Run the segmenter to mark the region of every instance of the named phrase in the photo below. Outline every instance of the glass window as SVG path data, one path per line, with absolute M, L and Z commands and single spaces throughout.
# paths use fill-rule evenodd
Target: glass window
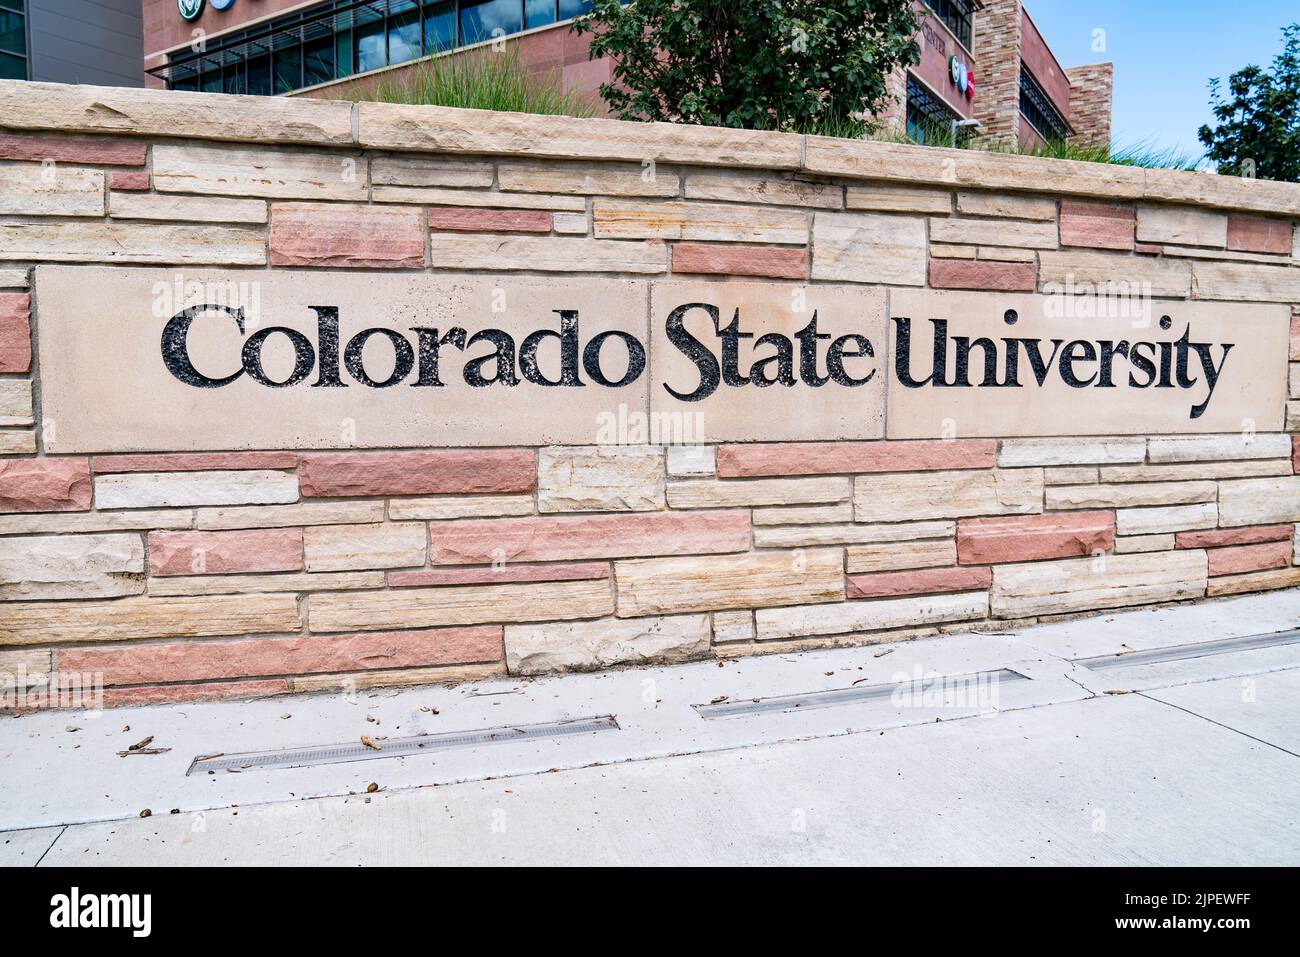
M 558 15 L 561 20 L 583 15 L 591 12 L 592 8 L 592 4 L 591 0 L 559 0 L 558 5 Z
M 343 29 L 335 36 L 335 60 L 337 77 L 341 78 L 350 75 L 353 70 L 353 38 L 351 29 Z
M 204 92 L 222 92 L 222 84 L 221 71 L 218 69 L 207 70 L 202 73 L 199 85 L 199 89 Z
M 519 32 L 522 28 L 522 9 L 519 0 L 461 0 L 460 13 L 460 31 L 461 43 L 466 45 L 493 39 L 500 36 Z
M 1022 64 L 1020 76 L 1020 110 L 1031 125 L 1046 141 L 1053 142 L 1064 140 L 1070 135 L 1071 131 L 1069 126 L 1036 80 Z
M 25 59 L 4 53 L 0 53 L 0 79 L 27 79 L 27 65 Z
M 335 78 L 335 45 L 334 38 L 328 35 L 307 41 L 304 45 L 304 84 L 310 86 L 326 82 Z
M 906 124 L 908 137 L 918 143 L 932 145 L 950 145 L 953 137 L 953 123 L 958 117 L 940 100 L 909 76 L 907 82 Z
M 393 64 L 401 63 L 421 56 L 421 28 L 419 7 L 413 2 L 393 3 L 388 20 L 388 63 Z
M 926 4 L 932 9 L 938 18 L 967 50 L 971 50 L 973 13 L 973 5 L 967 0 L 925 0 Z
M 525 0 L 525 28 L 530 29 L 556 22 L 556 0 Z
M 353 30 L 355 49 L 355 72 L 363 72 L 387 66 L 386 38 L 384 22 L 381 14 L 374 13 L 370 8 L 362 8 L 358 12 L 356 25 Z
M 453 48 L 456 44 L 456 7 L 455 0 L 444 0 L 444 2 L 426 4 L 424 11 L 424 44 L 423 49 L 426 54 L 440 52 Z
M 230 94 L 242 94 L 247 92 L 247 82 L 246 77 L 247 61 L 239 60 L 225 64 L 223 72 L 223 92 Z
M 273 83 L 275 94 L 302 88 L 303 49 L 295 38 L 276 42 L 273 52 Z
M 25 17 L 21 14 L 0 9 L 0 51 L 22 55 L 26 53 Z
M 270 55 L 264 53 L 248 59 L 247 72 L 248 93 L 258 95 L 272 95 L 272 87 Z

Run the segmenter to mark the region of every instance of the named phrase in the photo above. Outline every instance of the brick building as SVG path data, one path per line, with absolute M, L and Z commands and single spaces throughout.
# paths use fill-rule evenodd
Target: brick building
M 591 9 L 588 0 L 211 0 L 143 0 L 146 85 L 201 91 L 334 96 L 381 78 L 395 78 L 421 60 L 505 39 L 534 71 L 556 75 L 565 86 L 596 95 L 597 86 L 611 78 L 608 61 L 588 59 L 589 37 L 573 35 L 568 22 Z M 921 19 L 921 62 L 894 75 L 890 87 L 899 106 L 887 114 L 895 130 L 922 140 L 973 132 L 993 143 L 1035 146 L 1051 139 L 1074 138 L 1093 144 L 1109 141 L 1111 80 L 1109 63 L 1063 69 L 1019 0 L 915 0 Z

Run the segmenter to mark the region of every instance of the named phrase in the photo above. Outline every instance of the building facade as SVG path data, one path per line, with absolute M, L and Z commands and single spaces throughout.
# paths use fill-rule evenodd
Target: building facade
M 139 65 L 142 55 L 142 9 L 138 0 L 0 0 L 0 77 L 64 83 L 138 87 L 143 83 Z
M 598 86 L 611 78 L 609 62 L 589 59 L 589 37 L 573 34 L 569 22 L 591 10 L 590 0 L 145 0 L 143 9 L 146 85 L 209 92 L 340 96 L 383 79 L 397 79 L 419 61 L 496 42 L 508 43 L 534 72 L 554 75 L 564 86 L 597 97 Z M 1019 0 L 918 0 L 920 62 L 891 76 L 890 89 L 897 106 L 884 115 L 894 132 L 922 142 L 943 143 L 975 135 L 992 144 L 1033 148 L 1062 138 L 1102 145 L 1110 140 L 1111 64 L 1063 68 Z

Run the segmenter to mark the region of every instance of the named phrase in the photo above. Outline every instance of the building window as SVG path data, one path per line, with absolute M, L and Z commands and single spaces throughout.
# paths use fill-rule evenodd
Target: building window
M 968 51 L 972 49 L 973 18 L 974 6 L 969 0 L 924 0 L 936 16 Z
M 1036 131 L 1048 142 L 1057 142 L 1065 140 L 1072 132 L 1068 123 L 1056 108 L 1045 92 L 1026 67 L 1022 63 L 1020 75 L 1020 111 Z
M 25 0 L 0 0 L 0 79 L 20 79 L 24 80 L 29 78 L 29 66 L 25 9 Z
M 185 50 L 148 72 L 165 80 L 171 89 L 280 94 L 562 21 L 591 12 L 592 0 L 333 0 L 247 29 L 209 39 L 206 50 L 197 53 Z M 22 7 L 24 0 L 0 0 L 0 26 L 7 7 Z M 9 49 L 0 38 L 0 51 Z M 25 62 L 18 66 L 25 76 Z
M 954 122 L 960 118 L 938 98 L 909 75 L 907 81 L 907 103 L 906 112 L 907 134 L 910 139 L 918 143 L 928 145 L 952 145 Z

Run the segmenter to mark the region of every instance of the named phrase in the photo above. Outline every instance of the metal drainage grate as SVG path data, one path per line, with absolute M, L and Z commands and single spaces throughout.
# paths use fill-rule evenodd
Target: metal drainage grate
M 940 689 L 951 693 L 974 694 L 983 686 L 1003 682 L 1031 680 L 1025 676 L 1007 668 L 960 675 L 937 675 L 929 678 L 882 685 L 872 685 L 798 694 L 692 705 L 702 719 L 708 719 L 830 707 L 864 703 L 891 698 L 895 693 L 919 694 Z
M 186 775 L 233 769 L 290 768 L 408 756 L 473 746 L 579 735 L 620 729 L 615 716 L 601 716 L 535 724 L 506 726 L 469 731 L 384 739 L 376 742 L 382 750 L 375 750 L 359 742 L 326 746 L 195 757 Z
M 1225 639 L 1132 652 L 1116 655 L 1106 655 L 1072 660 L 1072 664 L 1081 665 L 1095 671 L 1146 664 L 1162 663 L 1279 646 L 1300 642 L 1300 628 L 1282 632 Z

